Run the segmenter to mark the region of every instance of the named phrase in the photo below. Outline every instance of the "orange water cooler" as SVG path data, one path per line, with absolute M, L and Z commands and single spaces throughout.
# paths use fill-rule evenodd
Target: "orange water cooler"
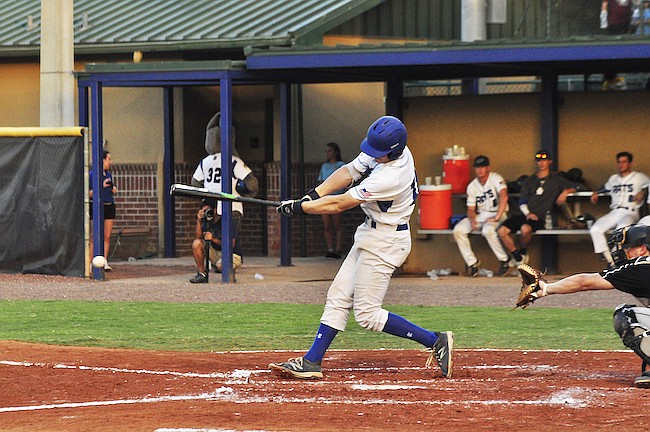
M 444 183 L 451 185 L 451 193 L 458 194 L 462 194 L 466 193 L 466 189 L 470 181 L 470 172 L 469 155 L 461 154 L 457 155 L 453 154 L 445 154 L 443 157 L 443 173 L 442 175 Z
M 452 215 L 452 186 L 448 184 L 441 184 L 439 185 L 421 185 L 419 188 L 419 208 L 420 228 L 433 230 L 438 229 L 450 229 L 450 219 Z

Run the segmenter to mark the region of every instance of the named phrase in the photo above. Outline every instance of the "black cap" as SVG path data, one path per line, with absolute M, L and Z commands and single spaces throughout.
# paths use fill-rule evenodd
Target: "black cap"
M 479 155 L 474 160 L 473 166 L 476 167 L 482 167 L 489 166 L 490 164 L 489 158 L 487 156 Z
M 542 149 L 542 150 L 537 151 L 537 152 L 535 155 L 535 159 L 538 160 L 550 160 L 552 159 L 550 153 L 547 151 Z

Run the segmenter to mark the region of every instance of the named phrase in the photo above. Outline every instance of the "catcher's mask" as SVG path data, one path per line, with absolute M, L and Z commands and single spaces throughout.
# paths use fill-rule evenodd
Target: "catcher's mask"
M 612 234 L 608 243 L 612 256 L 616 265 L 621 265 L 629 259 L 627 252 L 627 250 L 633 247 L 645 245 L 650 249 L 650 227 L 642 224 L 636 224 L 616 229 Z

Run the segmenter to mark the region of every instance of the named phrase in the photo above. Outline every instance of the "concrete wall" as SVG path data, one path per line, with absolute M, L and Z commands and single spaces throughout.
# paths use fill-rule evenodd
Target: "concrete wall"
M 303 131 L 306 162 L 322 163 L 325 159 L 325 143 L 332 141 L 337 142 L 341 148 L 342 156 L 344 161 L 349 161 L 358 155 L 360 143 L 365 137 L 368 128 L 372 122 L 385 113 L 384 104 L 384 83 L 350 83 L 348 84 L 315 84 L 303 85 Z

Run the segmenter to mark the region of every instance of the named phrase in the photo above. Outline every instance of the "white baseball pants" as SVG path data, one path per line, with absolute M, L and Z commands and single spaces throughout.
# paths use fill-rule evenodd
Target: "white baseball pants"
M 501 221 L 497 222 L 484 222 L 489 218 L 495 217 L 494 213 L 478 213 L 476 220 L 479 224 L 482 234 L 486 239 L 491 250 L 500 262 L 508 261 L 509 258 L 501 243 L 496 230 L 500 222 L 506 219 L 504 214 Z M 471 266 L 478 261 L 472 250 L 469 238 L 469 235 L 472 230 L 471 223 L 469 218 L 465 218 L 456 224 L 453 230 L 453 235 L 462 256 L 467 266 Z
M 383 330 L 388 318 L 388 311 L 382 308 L 383 301 L 389 285 L 390 279 L 395 269 L 404 263 L 411 249 L 411 238 L 409 230 L 397 231 L 395 226 L 378 224 L 375 229 L 364 223 L 357 228 L 354 238 L 354 244 L 340 268 L 328 291 L 326 304 L 320 322 L 340 331 L 344 331 L 352 308 L 357 323 L 364 328 L 379 332 Z
M 609 249 L 607 244 L 607 240 L 605 234 L 610 229 L 623 227 L 637 222 L 639 218 L 638 210 L 630 210 L 622 208 L 614 209 L 594 222 L 593 227 L 589 230 L 592 240 L 595 253 L 609 253 Z

